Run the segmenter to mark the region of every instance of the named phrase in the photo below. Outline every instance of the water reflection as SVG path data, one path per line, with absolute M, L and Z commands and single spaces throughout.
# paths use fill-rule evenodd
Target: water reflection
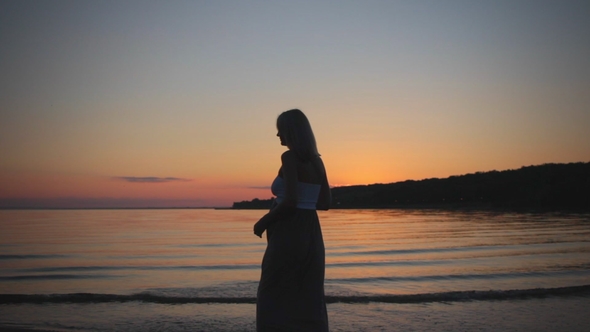
M 351 292 L 389 294 L 404 294 L 499 289 L 525 289 L 543 287 L 561 287 L 587 284 L 590 277 L 590 216 L 583 214 L 534 214 L 405 210 L 333 210 L 320 213 L 326 248 L 326 287 L 328 294 L 347 294 Z M 9 211 L 0 211 L 0 246 L 2 250 L 0 257 L 0 293 L 69 293 L 78 292 L 128 294 L 150 289 L 196 289 L 200 287 L 212 287 L 225 295 L 234 285 L 246 283 L 250 294 L 254 295 L 265 241 L 251 235 L 252 223 L 260 216 L 261 211 L 233 210 L 83 210 Z

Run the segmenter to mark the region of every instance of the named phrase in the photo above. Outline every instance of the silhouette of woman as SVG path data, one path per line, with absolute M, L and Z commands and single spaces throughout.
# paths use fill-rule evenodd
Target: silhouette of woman
M 267 247 L 263 258 L 261 276 L 257 296 L 256 324 L 258 332 L 267 331 L 328 331 L 328 320 L 324 295 L 325 252 L 322 234 L 316 210 L 328 210 L 330 206 L 331 194 L 324 165 L 317 150 L 316 142 L 308 119 L 299 109 L 292 109 L 281 114 L 277 119 L 278 136 L 282 145 L 287 146 L 288 150 L 281 155 L 282 165 L 270 189 L 276 197 L 272 209 L 254 225 L 254 232 L 259 238 L 266 229 L 267 236 Z

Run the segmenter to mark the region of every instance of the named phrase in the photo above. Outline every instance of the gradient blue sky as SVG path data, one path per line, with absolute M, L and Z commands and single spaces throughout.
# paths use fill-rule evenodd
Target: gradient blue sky
M 275 120 L 280 111 L 300 107 L 309 116 L 333 185 L 387 182 L 436 177 L 554 162 L 590 161 L 590 2 L 586 1 L 510 1 L 0 1 L 0 201 L 0 207 L 27 201 L 44 206 L 145 206 L 226 206 L 237 200 L 271 197 L 267 188 L 280 165 L 281 148 L 276 137 Z

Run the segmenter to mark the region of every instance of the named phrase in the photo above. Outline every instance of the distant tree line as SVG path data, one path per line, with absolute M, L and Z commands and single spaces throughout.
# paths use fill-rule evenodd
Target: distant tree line
M 272 204 L 273 200 L 272 198 L 268 199 L 262 199 L 254 198 L 253 200 L 249 201 L 234 202 L 232 206 L 233 209 L 270 209 L 270 208 Z
M 378 184 L 338 187 L 332 189 L 333 201 L 332 208 L 463 208 L 500 209 L 590 210 L 590 163 L 571 163 L 567 164 L 546 164 L 535 166 L 529 166 L 514 170 L 480 172 L 441 179 L 435 178 L 416 181 L 411 180 L 387 184 Z M 233 208 L 240 209 L 269 209 L 273 199 L 265 200 L 253 199 L 255 200 L 234 203 Z

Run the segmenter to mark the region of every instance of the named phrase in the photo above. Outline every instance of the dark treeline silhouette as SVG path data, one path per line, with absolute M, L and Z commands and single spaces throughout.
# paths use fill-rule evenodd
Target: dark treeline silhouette
M 590 210 L 590 163 L 548 164 L 529 166 L 514 170 L 480 172 L 441 179 L 435 178 L 416 181 L 411 180 L 387 184 L 378 184 L 338 187 L 332 189 L 333 201 L 333 208 L 466 208 L 489 209 L 530 209 L 553 210 Z M 272 199 L 264 200 L 254 199 L 233 204 L 234 209 L 265 209 L 270 207 Z
M 270 209 L 271 205 L 272 205 L 273 199 L 260 199 L 256 198 L 251 201 L 248 201 L 234 202 L 232 206 L 233 209 Z

